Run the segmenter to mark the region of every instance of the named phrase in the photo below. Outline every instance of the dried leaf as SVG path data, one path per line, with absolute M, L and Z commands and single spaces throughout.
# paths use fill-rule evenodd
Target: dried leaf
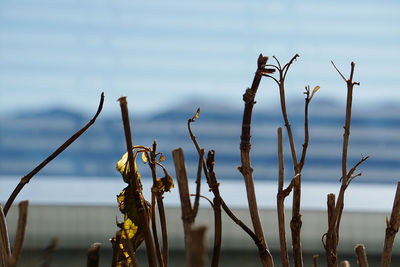
M 142 158 L 143 162 L 147 163 L 148 161 L 147 153 L 145 152 L 142 153 Z
M 165 156 L 162 154 L 160 154 L 160 157 L 158 161 L 159 163 L 165 160 Z
M 121 237 L 125 239 L 126 239 L 126 237 L 125 233 L 127 234 L 129 239 L 132 239 L 135 234 L 136 234 L 138 227 L 133 223 L 131 219 L 127 218 L 126 219 L 123 226 L 125 231 L 122 231 Z
M 124 181 L 129 184 L 129 173 L 130 169 L 128 159 L 128 154 L 127 151 L 117 163 L 116 169 L 120 172 L 122 176 Z M 136 159 L 134 159 L 134 169 L 138 178 L 140 179 L 140 174 L 138 171 L 136 163 Z
M 320 89 L 320 86 L 316 86 L 313 90 L 313 91 L 310 98 L 311 99 L 316 92 Z

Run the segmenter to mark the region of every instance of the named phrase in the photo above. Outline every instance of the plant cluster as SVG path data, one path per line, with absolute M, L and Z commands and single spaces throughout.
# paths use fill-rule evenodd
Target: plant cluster
M 205 198 L 211 205 L 214 215 L 214 240 L 211 267 L 219 267 L 222 235 L 222 215 L 223 211 L 253 240 L 258 251 L 262 267 L 273 267 L 274 263 L 262 226 L 257 205 L 250 154 L 251 148 L 251 123 L 256 94 L 262 77 L 272 79 L 278 86 L 282 115 L 290 148 L 294 175 L 285 187 L 285 166 L 283 154 L 283 135 L 281 126 L 277 130 L 278 139 L 277 152 L 279 163 L 277 198 L 277 208 L 282 266 L 288 267 L 291 260 L 296 267 L 303 267 L 303 257 L 301 241 L 302 218 L 301 213 L 301 192 L 302 172 L 306 159 L 309 140 L 309 105 L 320 87 L 316 85 L 312 91 L 309 85 L 305 87 L 304 126 L 304 141 L 300 154 L 297 150 L 286 107 L 285 82 L 288 71 L 299 56 L 297 54 L 284 66 L 274 56 L 275 64 L 267 64 L 268 58 L 260 54 L 257 63 L 257 68 L 251 87 L 247 88 L 243 96 L 244 107 L 240 148 L 241 165 L 238 169 L 244 178 L 252 227 L 246 225 L 235 215 L 225 202 L 219 191 L 220 184 L 214 169 L 216 152 L 212 150 L 207 152 L 200 146 L 192 129 L 192 124 L 199 118 L 200 108 L 187 123 L 188 132 L 199 157 L 196 179 L 196 190 L 194 194 L 189 193 L 188 180 L 183 151 L 180 147 L 172 152 L 181 205 L 186 257 L 186 266 L 195 267 L 205 266 L 205 226 L 195 226 L 200 198 Z M 168 267 L 168 238 L 167 225 L 163 201 L 164 193 L 170 191 L 174 186 L 173 179 L 162 163 L 165 158 L 163 154 L 157 151 L 157 144 L 155 140 L 151 147 L 133 145 L 126 97 L 120 97 L 120 104 L 126 144 L 126 152 L 117 164 L 117 168 L 127 186 L 117 196 L 118 207 L 123 215 L 123 222 L 116 222 L 118 230 L 112 239 L 113 255 L 111 266 L 115 267 L 130 266 L 139 266 L 134 253 L 144 240 L 149 267 Z M 332 62 L 333 66 L 346 83 L 347 91 L 346 112 L 343 139 L 342 160 L 342 170 L 339 179 L 341 185 L 338 196 L 332 193 L 327 196 L 328 225 L 326 233 L 322 235 L 322 244 L 324 248 L 327 266 L 331 267 L 338 266 L 338 251 L 340 226 L 344 205 L 344 197 L 346 189 L 355 178 L 362 175 L 356 169 L 369 158 L 364 156 L 349 169 L 347 157 L 351 124 L 352 103 L 354 86 L 360 84 L 353 81 L 355 65 L 352 61 L 349 78 L 345 77 Z M 102 109 L 104 98 L 102 93 L 98 110 L 92 119 L 30 173 L 23 177 L 2 209 L 0 204 L 0 239 L 1 257 L 3 266 L 16 266 L 21 254 L 27 220 L 28 202 L 23 200 L 19 205 L 20 209 L 18 225 L 15 242 L 12 251 L 8 238 L 8 232 L 5 217 L 16 197 L 29 180 L 71 144 L 94 123 Z M 381 266 L 389 267 L 394 239 L 400 224 L 400 182 L 397 189 L 390 221 L 387 217 L 387 226 Z M 143 190 L 136 162 L 138 154 L 150 168 L 153 181 L 150 202 L 143 198 Z M 285 227 L 284 200 L 293 193 L 292 215 L 290 221 L 292 256 L 290 260 Z M 88 251 L 88 266 L 98 266 L 100 243 L 95 243 Z M 358 244 L 355 248 L 359 267 L 368 266 L 364 246 Z M 209 199 L 199 193 L 203 175 L 214 198 Z M 161 233 L 161 244 L 158 236 L 156 216 L 157 209 Z M 314 258 L 314 266 L 318 266 L 318 254 Z M 349 266 L 348 261 L 342 261 L 340 266 Z M 158 176 L 158 169 L 162 169 L 162 175 Z

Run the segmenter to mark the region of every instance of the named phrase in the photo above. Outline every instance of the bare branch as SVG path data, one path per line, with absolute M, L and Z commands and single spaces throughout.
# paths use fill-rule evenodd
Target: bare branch
M 204 149 L 201 149 L 200 152 L 198 166 L 196 181 L 196 191 L 193 209 L 194 217 L 196 217 L 198 211 L 199 205 L 200 193 L 201 185 L 201 181 L 202 167 L 204 156 Z
M 353 174 L 358 167 L 365 161 L 370 157 L 368 156 L 364 157 L 362 156 L 361 160 L 355 164 L 353 168 L 350 169 L 347 175 L 347 185 L 349 185 L 351 181 L 350 180 L 353 176 Z M 361 175 L 356 175 L 359 176 Z
M 301 231 L 302 221 L 300 212 L 301 184 L 301 176 L 298 172 L 293 179 L 294 182 L 293 191 L 292 218 L 290 224 L 291 231 L 292 235 L 292 245 L 293 249 L 294 267 L 302 267 L 303 265 L 302 251 L 301 240 Z
M 256 198 L 251 164 L 250 161 L 250 151 L 251 147 L 250 138 L 250 133 L 252 113 L 256 93 L 258 89 L 262 76 L 262 72 L 260 64 L 258 64 L 258 68 L 255 74 L 251 88 L 248 88 L 243 96 L 243 100 L 245 104 L 243 115 L 242 127 L 241 142 L 240 146 L 241 154 L 241 162 L 242 166 L 238 168 L 244 178 L 251 217 L 255 233 L 262 244 L 264 249 L 259 251 L 261 261 L 264 267 L 273 267 L 273 260 L 271 254 L 269 253 L 267 244 L 265 240 L 263 231 L 258 211 Z M 263 57 L 261 54 L 257 62 L 264 61 L 264 66 L 269 58 L 267 57 Z
M 397 187 L 390 218 L 390 222 L 387 218 L 387 226 L 386 230 L 385 235 L 384 247 L 382 255 L 381 264 L 382 267 L 388 267 L 390 266 L 392 250 L 395 237 L 399 229 L 400 223 L 400 182 L 398 182 Z
M 191 235 L 191 230 L 194 219 L 190 200 L 189 193 L 187 175 L 184 157 L 183 152 L 181 147 L 172 151 L 178 184 L 179 191 L 180 197 L 182 214 L 182 218 L 184 230 L 184 234 L 186 257 L 186 266 L 191 267 L 191 249 L 190 247 L 192 242 Z
M 282 267 L 289 267 L 288 252 L 286 242 L 285 223 L 284 206 L 284 202 L 285 196 L 283 195 L 284 173 L 284 163 L 283 150 L 282 133 L 282 129 L 280 126 L 278 129 L 278 148 L 279 170 L 279 180 L 278 185 L 277 204 L 278 222 L 279 232 L 280 246 L 282 262 Z
M 144 206 L 144 202 L 139 200 L 143 199 L 140 185 L 138 179 L 136 171 L 130 171 L 128 174 L 130 183 L 128 184 L 132 187 L 134 195 L 137 201 L 134 202 L 139 212 L 138 216 L 139 220 L 139 225 L 141 229 L 143 229 L 148 260 L 150 267 L 157 267 L 155 250 L 154 246 L 153 241 L 149 227 L 149 214 L 147 214 L 147 210 Z M 126 142 L 126 146 L 128 155 L 128 159 L 129 167 L 130 165 L 132 170 L 134 165 L 134 158 L 132 148 L 132 140 L 127 102 L 126 97 L 121 97 L 119 99 L 124 130 Z
M 346 83 L 347 81 L 347 80 L 342 73 L 341 73 L 332 60 L 331 61 L 331 62 L 334 67 L 339 74 Z
M 19 202 L 19 213 L 17 229 L 16 235 L 11 256 L 11 262 L 14 263 L 10 265 L 17 265 L 22 252 L 23 245 L 25 234 L 26 227 L 27 223 L 28 209 L 29 202 L 26 200 Z
M 284 72 L 283 77 L 284 80 L 286 77 L 286 73 L 287 75 L 288 70 L 293 63 L 299 56 L 297 53 L 283 68 L 282 71 Z
M 336 241 L 336 231 L 335 233 L 336 228 L 335 209 L 335 194 L 328 194 L 327 199 L 328 221 L 328 231 L 325 235 L 325 242 L 324 247 L 326 252 L 326 256 L 327 262 L 328 267 L 333 267 L 337 266 L 338 261 L 337 257 L 336 246 L 335 247 Z
M 299 164 L 299 170 L 301 171 L 304 165 L 307 150 L 309 141 L 309 129 L 308 122 L 309 124 L 308 114 L 309 104 L 311 100 L 309 85 L 306 89 L 305 94 L 306 94 L 305 103 L 305 109 L 304 128 L 304 141 L 303 145 L 302 154 Z
M 10 244 L 8 234 L 7 224 L 3 210 L 2 206 L 0 204 L 0 249 L 2 264 L 2 266 L 7 266 L 9 258 L 11 257 L 10 246 Z
M 23 177 L 10 196 L 5 205 L 4 210 L 4 214 L 7 215 L 8 211 L 12 204 L 15 199 L 24 186 L 30 181 L 32 177 L 38 173 L 38 172 L 55 158 L 62 152 L 70 145 L 79 137 L 92 125 L 93 125 L 101 111 L 103 106 L 104 100 L 104 93 L 102 93 L 99 105 L 96 113 L 92 119 L 82 128 L 74 134 L 63 144 L 54 152 L 47 158 L 36 167 L 29 173 Z
M 150 151 L 150 158 L 147 153 L 148 152 L 144 152 L 148 160 L 148 164 L 151 170 L 153 181 L 151 200 L 151 224 L 156 255 L 160 267 L 165 267 L 164 260 L 162 255 L 157 231 L 156 220 L 156 198 L 157 200 L 158 207 L 160 214 L 164 213 L 164 210 L 161 211 L 159 208 L 164 209 L 162 197 L 160 190 L 157 185 L 156 161 L 157 151 L 157 143 L 155 139 L 153 142 L 152 148 Z M 165 215 L 162 221 L 160 217 L 162 227 L 165 228 L 162 233 L 163 235 L 163 248 L 168 247 L 167 238 L 166 226 Z

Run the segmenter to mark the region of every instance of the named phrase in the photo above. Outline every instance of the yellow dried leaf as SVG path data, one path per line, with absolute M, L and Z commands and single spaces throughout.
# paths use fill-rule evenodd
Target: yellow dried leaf
M 131 219 L 127 218 L 124 222 L 124 231 L 122 231 L 121 237 L 125 239 L 126 239 L 126 234 L 130 240 L 131 239 L 132 239 L 135 234 L 136 234 L 138 227 L 133 223 Z
M 159 159 L 158 162 L 161 162 L 165 160 L 165 156 L 162 154 L 161 154 Z
M 127 164 L 128 158 L 128 154 L 127 151 L 117 163 L 116 169 L 122 174 L 125 172 L 125 167 Z
M 123 177 L 123 180 L 127 183 L 129 184 L 129 171 L 130 171 L 128 159 L 128 154 L 127 151 L 117 163 L 116 169 L 120 172 Z M 140 174 L 137 169 L 136 161 L 134 159 L 134 169 L 138 178 L 140 179 Z
M 311 99 L 316 92 L 320 89 L 320 86 L 316 86 L 313 90 L 313 91 L 310 98 Z
M 142 154 L 142 158 L 143 162 L 147 163 L 148 162 L 147 153 L 143 152 Z

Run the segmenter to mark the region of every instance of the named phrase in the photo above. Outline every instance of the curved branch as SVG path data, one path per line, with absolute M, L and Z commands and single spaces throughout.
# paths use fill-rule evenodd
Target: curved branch
M 4 207 L 4 213 L 6 217 L 9 209 L 17 196 L 26 184 L 30 182 L 31 178 L 35 175 L 44 167 L 49 163 L 61 153 L 79 137 L 92 125 L 93 125 L 101 111 L 103 107 L 104 99 L 104 93 L 101 94 L 100 102 L 97 111 L 94 116 L 84 127 L 79 130 L 74 134 L 63 144 L 54 152 L 29 173 L 23 177 L 10 196 L 6 203 Z
M 287 75 L 288 70 L 292 64 L 299 56 L 297 53 L 283 68 L 282 71 L 284 72 L 283 77 L 284 80 L 286 77 L 286 73 Z

